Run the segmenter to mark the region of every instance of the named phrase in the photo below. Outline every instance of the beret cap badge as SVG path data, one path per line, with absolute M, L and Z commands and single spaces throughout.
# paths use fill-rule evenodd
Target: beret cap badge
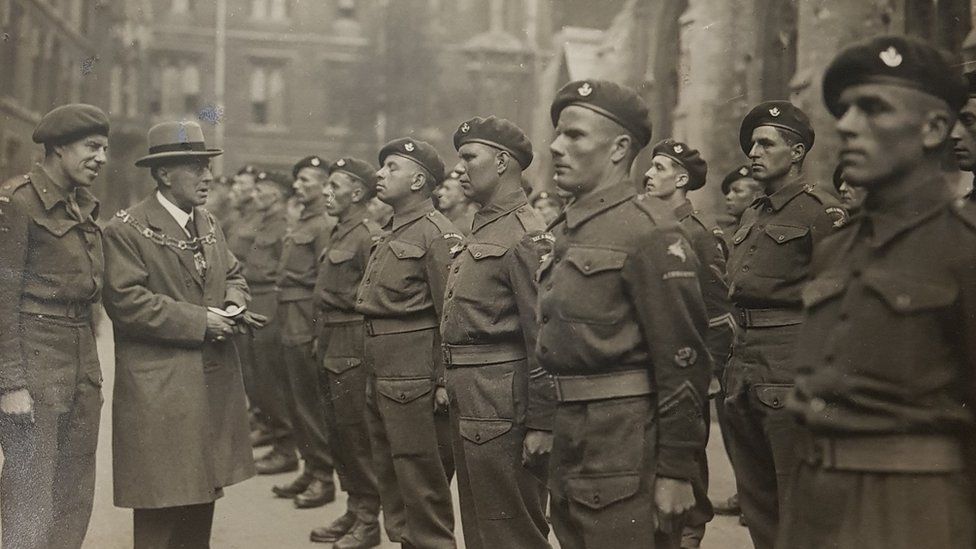
M 460 130 L 462 133 L 466 133 L 470 131 L 471 127 L 469 123 L 465 122 L 460 126 Z
M 317 157 L 313 157 L 310 161 L 311 165 L 316 167 L 320 166 L 321 162 L 319 158 Z
M 743 166 L 739 171 L 740 175 L 741 175 L 745 176 L 749 174 L 749 169 Z
M 584 82 L 577 90 L 580 96 L 585 97 L 589 96 L 593 91 L 593 89 L 588 82 Z
M 879 53 L 879 57 L 886 66 L 893 68 L 900 66 L 903 60 L 903 58 L 894 46 L 890 46 L 885 50 Z
M 781 113 L 780 109 L 778 107 L 774 107 L 768 110 L 769 114 L 774 117 L 778 117 Z
M 408 142 L 404 144 L 404 150 L 408 152 L 412 152 L 415 150 L 415 146 L 412 142 Z
M 683 151 L 684 150 L 681 144 L 677 144 L 673 146 L 673 151 L 678 154 L 681 154 Z
M 336 165 L 340 167 L 344 167 L 346 164 L 345 159 L 340 158 L 336 163 Z

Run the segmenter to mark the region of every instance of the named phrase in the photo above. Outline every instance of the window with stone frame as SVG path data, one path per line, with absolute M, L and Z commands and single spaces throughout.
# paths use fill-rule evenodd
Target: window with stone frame
M 283 66 L 272 63 L 259 62 L 254 64 L 251 69 L 249 91 L 251 107 L 251 123 L 260 126 L 280 126 L 284 124 L 284 100 L 285 82 Z

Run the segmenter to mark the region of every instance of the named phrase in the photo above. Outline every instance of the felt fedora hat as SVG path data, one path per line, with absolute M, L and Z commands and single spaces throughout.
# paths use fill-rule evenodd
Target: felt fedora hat
M 178 122 L 163 122 L 152 127 L 148 132 L 148 150 L 149 154 L 137 160 L 134 164 L 139 167 L 145 167 L 182 158 L 199 157 L 211 157 L 223 154 L 221 149 L 208 149 L 205 144 L 203 132 L 201 126 L 193 121 L 180 121 Z

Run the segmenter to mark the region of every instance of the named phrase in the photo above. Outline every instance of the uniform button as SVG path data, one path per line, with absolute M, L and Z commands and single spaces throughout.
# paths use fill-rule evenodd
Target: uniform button
M 454 273 L 458 273 L 459 271 L 459 266 L 455 266 L 454 271 Z
M 584 271 L 588 271 L 591 270 L 591 266 L 589 264 L 585 264 L 584 267 Z
M 542 322 L 544 323 L 548 323 L 549 319 L 550 318 L 546 315 L 543 315 L 542 318 Z
M 561 258 L 560 257 L 556 257 L 554 260 L 554 263 L 558 264 L 561 260 Z
M 766 213 L 772 213 L 773 209 L 770 207 L 766 207 L 765 210 Z
M 600 497 L 598 494 L 594 494 L 592 498 L 594 504 L 599 504 L 600 502 Z
M 451 291 L 449 292 L 447 297 L 449 298 L 453 297 L 453 291 Z
M 822 412 L 826 407 L 826 403 L 823 399 L 819 398 L 813 398 L 810 402 L 810 407 L 812 411 L 817 412 Z
M 747 272 L 751 269 L 750 268 L 747 264 L 746 266 L 743 266 L 742 269 L 743 272 Z
M 781 242 L 785 240 L 785 236 L 783 235 L 779 235 L 776 240 Z
M 749 246 L 751 247 L 747 250 L 751 253 L 751 252 L 755 252 L 757 248 L 754 244 L 753 246 Z
M 778 397 L 774 397 L 772 400 L 773 407 L 774 406 L 779 406 L 780 402 L 780 400 Z
M 357 303 L 362 303 L 363 301 L 362 297 L 361 299 L 360 297 L 358 300 L 357 298 Z
M 401 392 L 399 395 L 399 399 L 401 400 L 405 400 L 406 398 L 406 397 L 405 393 Z
M 546 285 L 546 289 L 547 291 L 551 291 L 552 289 L 552 284 L 550 283 Z
M 481 435 L 476 433 L 474 439 L 475 437 L 475 441 L 480 441 L 481 439 Z
M 482 252 L 476 252 L 474 255 L 475 258 L 481 258 L 482 256 Z

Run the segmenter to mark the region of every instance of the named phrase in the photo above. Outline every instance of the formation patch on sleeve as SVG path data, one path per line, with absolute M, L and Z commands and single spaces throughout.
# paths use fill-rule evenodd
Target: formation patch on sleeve
M 662 279 L 665 280 L 677 279 L 686 278 L 692 279 L 697 278 L 697 274 L 693 271 L 668 271 L 663 274 Z
M 835 227 L 840 227 L 846 224 L 848 220 L 848 216 L 847 211 L 840 207 L 833 206 L 825 209 L 825 213 L 831 218 Z
M 552 243 L 556 242 L 554 237 L 551 233 L 547 232 L 546 233 L 542 233 L 538 235 L 531 237 L 531 241 L 534 242 L 546 241 Z
M 463 240 L 463 235 L 462 235 L 458 233 L 451 232 L 449 233 L 444 233 L 442 234 L 442 238 L 447 239 L 454 239 Z

